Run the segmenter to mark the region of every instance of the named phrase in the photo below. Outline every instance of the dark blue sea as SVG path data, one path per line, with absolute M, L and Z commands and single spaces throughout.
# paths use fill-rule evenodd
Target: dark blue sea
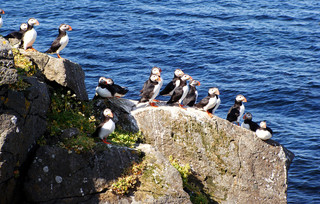
M 281 0 L 261 0 L 257 1 L 249 0 L 192 0 L 151 1 L 139 0 L 94 0 L 49 0 L 36 1 L 24 0 L 1 1 L 1 8 L 5 10 L 4 21 L 0 34 L 4 35 L 19 29 L 19 25 L 31 17 L 37 18 L 41 25 L 35 28 L 39 34 L 33 48 L 43 52 L 47 50 L 58 33 L 58 28 L 61 23 L 68 23 L 74 30 L 69 32 L 70 41 L 67 47 L 61 52 L 61 56 L 82 65 L 86 75 L 86 87 L 91 99 L 94 94 L 94 90 L 100 76 L 112 77 L 117 84 L 128 87 L 130 91 L 125 98 L 139 99 L 139 91 L 154 65 L 162 68 L 162 76 L 165 84 L 172 79 L 174 70 L 179 68 L 201 82 L 199 89 L 199 98 L 206 96 L 208 88 L 215 86 L 219 88 L 222 102 L 215 114 L 224 119 L 237 94 L 242 94 L 247 98 L 246 111 L 252 112 L 254 121 L 266 120 L 274 132 L 273 139 L 279 142 L 295 154 L 295 158 L 289 170 L 288 192 L 288 203 L 320 203 L 320 24 L 320 1 L 312 0 L 297 1 Z M 163 100 L 169 99 L 158 97 Z

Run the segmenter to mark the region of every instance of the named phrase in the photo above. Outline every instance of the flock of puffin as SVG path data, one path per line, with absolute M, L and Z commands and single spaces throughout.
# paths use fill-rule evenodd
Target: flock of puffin
M 163 96 L 170 96 L 170 99 L 165 103 L 168 105 L 178 104 L 179 107 L 184 108 L 185 106 L 192 107 L 206 111 L 211 118 L 219 106 L 221 102 L 219 97 L 220 93 L 218 88 L 215 87 L 209 88 L 207 96 L 202 99 L 197 103 L 198 93 L 196 86 L 200 86 L 200 82 L 195 80 L 190 75 L 186 74 L 180 69 L 175 70 L 173 79 L 161 90 L 163 83 L 161 76 L 161 69 L 158 67 L 152 67 L 149 78 L 145 82 L 140 92 L 141 97 L 138 103 L 149 103 L 150 106 L 157 107 L 156 102 L 160 102 L 156 98 L 159 94 Z M 239 125 L 240 119 L 243 115 L 244 122 L 241 124 L 241 128 L 245 128 L 255 132 L 258 137 L 263 140 L 271 139 L 272 135 L 272 130 L 266 126 L 266 121 L 261 121 L 259 125 L 252 121 L 252 114 L 248 112 L 244 115 L 245 109 L 244 102 L 247 102 L 246 98 L 240 94 L 236 96 L 233 106 L 230 108 L 226 119 L 230 122 Z M 117 85 L 111 78 L 100 77 L 94 98 L 100 97 L 105 98 L 114 97 L 119 98 L 124 96 L 128 92 L 128 88 Z M 95 136 L 99 136 L 106 143 L 107 136 L 113 132 L 115 127 L 114 123 L 112 119 L 113 116 L 110 109 L 106 109 L 104 112 L 105 120 L 99 125 L 94 134 Z
M 178 104 L 182 109 L 184 106 L 193 107 L 206 111 L 211 118 L 221 103 L 219 89 L 215 87 L 209 88 L 208 95 L 197 103 L 198 93 L 196 87 L 200 85 L 200 82 L 192 79 L 192 77 L 185 73 L 180 69 L 175 70 L 173 79 L 166 85 L 164 89 L 160 91 L 163 84 L 163 80 L 161 77 L 161 69 L 158 67 L 153 67 L 148 80 L 144 83 L 143 87 L 140 91 L 140 98 L 139 103 L 149 103 L 150 106 L 157 107 L 156 102 L 160 102 L 156 98 L 159 94 L 163 96 L 170 96 L 170 98 L 167 102 L 168 105 Z M 272 135 L 272 130 L 266 126 L 266 121 L 261 121 L 259 125 L 252 121 L 252 114 L 248 112 L 244 115 L 245 109 L 243 102 L 247 102 L 246 98 L 241 94 L 236 96 L 233 106 L 230 108 L 226 119 L 230 122 L 239 125 L 240 119 L 243 115 L 244 122 L 241 124 L 241 128 L 245 128 L 255 132 L 257 136 L 263 140 L 271 139 Z M 30 18 L 27 23 L 22 23 L 20 26 L 20 30 L 11 33 L 4 37 L 7 39 L 12 38 L 20 40 L 20 44 L 18 46 L 26 50 L 33 49 L 32 46 L 36 39 L 37 33 L 34 27 L 40 24 L 36 18 Z M 128 92 L 128 88 L 117 85 L 111 78 L 100 77 L 96 90 L 96 94 L 94 98 L 99 97 L 105 98 L 114 97 L 121 98 Z M 113 121 L 113 114 L 111 110 L 107 108 L 103 112 L 105 119 L 96 129 L 96 131 L 92 134 L 102 139 L 104 143 L 109 144 L 106 139 L 115 130 L 115 124 Z M 58 54 L 67 46 L 69 39 L 66 31 L 71 31 L 72 27 L 66 24 L 61 24 L 59 27 L 59 35 L 53 42 L 51 46 L 46 52 L 51 54 L 56 53 L 59 59 L 62 57 Z M 0 28 L 3 23 L 1 16 L 5 12 L 0 8 Z
M 27 22 L 28 23 L 23 23 L 20 25 L 20 29 L 19 31 L 15 31 L 3 37 L 6 39 L 17 39 L 20 43 L 17 44 L 17 47 L 22 48 L 25 50 L 36 50 L 32 47 L 37 37 L 37 33 L 35 29 L 34 30 L 34 26 L 38 26 L 39 24 L 38 20 L 34 18 L 30 18 Z M 56 53 L 59 59 L 60 58 L 62 57 L 59 55 L 60 51 L 64 49 L 68 43 L 69 42 L 69 38 L 66 31 L 71 31 L 72 29 L 70 25 L 65 24 L 61 24 L 59 27 L 59 33 L 57 37 L 53 42 L 51 46 L 46 52 L 47 53 L 52 54 Z M 5 14 L 5 13 L 1 8 L 0 10 L 0 28 L 2 27 L 3 23 L 3 21 L 1 17 L 1 14 Z

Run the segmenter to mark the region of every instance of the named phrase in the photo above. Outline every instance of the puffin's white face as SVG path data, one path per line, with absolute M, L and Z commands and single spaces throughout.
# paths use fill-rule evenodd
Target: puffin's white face
M 160 76 L 161 70 L 161 68 L 157 67 L 153 67 L 151 72 L 152 72 L 153 75 L 157 75 Z
M 151 75 L 150 80 L 154 82 L 159 81 L 161 81 L 161 78 L 157 75 L 153 75 L 155 74 Z
M 266 121 L 261 121 L 260 124 L 261 129 L 262 128 L 266 128 L 267 126 Z
M 252 114 L 249 112 L 245 113 L 245 115 L 243 117 L 244 121 L 246 119 L 251 120 L 252 118 Z
M 174 76 L 181 77 L 185 74 L 184 73 L 181 69 L 176 69 L 174 73 L 176 75 Z
M 61 31 L 71 31 L 72 29 L 70 25 L 65 24 L 61 24 L 59 28 Z
M 111 110 L 107 108 L 103 111 L 103 115 L 106 117 L 108 117 L 113 118 L 113 114 Z
M 192 86 L 200 86 L 200 82 L 195 80 L 192 80 L 190 84 Z
M 246 102 L 247 102 L 247 99 L 242 95 L 240 94 L 236 96 L 236 101 L 241 102 L 239 101 Z
M 181 78 L 181 80 L 185 81 L 190 79 L 191 81 L 192 79 L 192 77 L 186 74 L 184 74 Z
M 209 94 L 211 95 L 215 94 L 216 95 L 220 95 L 220 93 L 218 89 L 219 88 L 214 87 L 212 89 L 211 87 L 208 91 Z
M 31 18 L 28 20 L 28 24 L 31 25 L 37 25 L 35 26 L 39 25 L 39 24 L 38 20 L 34 18 Z
M 111 78 L 107 78 L 106 80 L 107 84 L 112 85 L 114 83 L 112 79 Z
M 20 30 L 23 31 L 27 30 L 28 26 L 28 24 L 26 23 L 22 23 L 20 26 Z
M 99 79 L 99 83 L 104 83 L 108 80 L 104 77 L 100 77 Z

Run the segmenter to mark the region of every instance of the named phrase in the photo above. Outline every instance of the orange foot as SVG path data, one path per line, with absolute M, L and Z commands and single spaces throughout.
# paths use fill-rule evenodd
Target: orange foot
M 32 47 L 29 48 L 28 47 L 26 51 L 38 51 Z
M 152 102 L 148 103 L 151 105 L 149 106 L 155 107 L 159 107 L 155 105 L 156 104 Z
M 112 144 L 108 142 L 107 142 L 105 137 L 102 141 L 106 144 Z
M 183 107 L 185 106 L 184 105 L 179 104 L 179 107 L 185 110 L 187 109 Z
M 62 58 L 58 53 L 57 54 L 58 58 Z
M 160 100 L 154 99 L 152 100 L 155 102 L 160 102 Z
M 208 110 L 207 113 L 211 119 L 213 117 L 212 112 L 211 114 Z

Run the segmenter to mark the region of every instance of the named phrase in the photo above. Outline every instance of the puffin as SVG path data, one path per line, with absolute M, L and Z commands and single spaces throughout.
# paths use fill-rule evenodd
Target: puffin
M 257 123 L 252 121 L 252 114 L 249 112 L 248 112 L 244 114 L 243 118 L 244 120 L 242 124 L 241 123 L 241 127 L 255 132 L 260 126 Z
M 92 135 L 94 137 L 99 137 L 104 143 L 109 144 L 111 143 L 107 142 L 107 138 L 115 129 L 115 124 L 113 120 L 113 115 L 112 111 L 108 108 L 106 108 L 103 112 L 104 117 L 105 117 L 103 122 L 99 124 L 95 131 Z
M 197 100 L 198 96 L 198 92 L 196 88 L 196 86 L 200 86 L 200 82 L 195 80 L 192 80 L 189 85 L 189 90 L 187 94 L 187 95 L 183 101 L 183 105 L 186 106 L 192 107 L 195 103 Z
M 1 16 L 3 14 L 5 14 L 4 10 L 0 8 L 0 28 L 1 28 L 3 24 L 3 20 Z
M 124 96 L 128 91 L 129 90 L 125 87 L 122 87 L 116 84 L 114 84 L 114 81 L 110 78 L 100 77 L 98 86 L 96 88 L 96 95 L 104 98 L 111 97 L 115 97 L 120 98 Z
M 71 31 L 72 29 L 70 25 L 65 24 L 61 24 L 59 27 L 59 33 L 58 37 L 54 40 L 51 46 L 46 52 L 47 53 L 52 54 L 56 53 L 59 59 L 60 58 L 62 57 L 59 55 L 60 51 L 61 51 L 65 48 L 69 41 L 69 39 L 68 35 L 66 31 Z
M 236 122 L 238 126 L 240 125 L 239 123 L 240 119 L 244 113 L 245 109 L 243 102 L 247 102 L 247 100 L 243 95 L 239 94 L 240 95 L 237 95 L 233 106 L 229 109 L 227 116 L 227 118 L 226 118 L 228 121 L 233 123 Z
M 171 96 L 176 88 L 178 87 L 180 83 L 180 79 L 184 74 L 184 72 L 180 69 L 176 69 L 174 73 L 174 77 L 173 78 L 160 93 L 160 95 L 167 96 Z
M 209 94 L 198 103 L 195 105 L 197 108 L 201 108 L 206 111 L 209 116 L 209 117 L 213 117 L 213 115 L 219 106 L 221 102 L 219 95 L 220 95 L 219 89 L 216 87 L 211 87 L 213 88 L 209 88 L 208 93 Z
M 138 103 L 149 102 L 149 105 L 153 107 L 157 107 L 154 102 L 154 100 L 157 96 L 158 95 L 162 84 L 162 80 L 160 76 L 154 74 L 150 76 L 148 82 L 145 83 L 145 87 L 143 88 L 143 92 L 139 95 L 141 95 L 141 97 Z
M 27 31 L 28 25 L 27 23 L 23 23 L 20 25 L 20 29 L 19 31 L 15 31 L 10 33 L 3 38 L 7 39 L 13 38 L 16 39 L 21 40 L 24 33 Z
M 154 66 L 151 70 L 151 72 L 148 80 L 144 83 L 143 87 L 140 91 L 141 95 L 140 93 L 140 97 L 144 91 L 144 89 L 150 84 L 147 84 L 151 81 L 149 80 L 151 76 L 152 75 L 158 75 L 160 77 L 161 81 L 160 84 L 162 88 L 162 86 L 163 82 L 161 76 L 161 72 L 162 72 L 161 68 Z
M 22 39 L 23 43 L 22 44 L 24 50 L 30 49 L 35 50 L 32 46 L 36 39 L 37 35 L 37 33 L 35 29 L 34 30 L 34 26 L 38 26 L 39 24 L 38 20 L 34 18 L 30 18 L 27 23 L 28 23 L 28 27 L 25 33 L 23 34 Z
M 267 140 L 271 138 L 273 133 L 273 131 L 268 127 L 267 126 L 265 119 L 264 121 L 261 121 L 260 124 L 260 128 L 259 128 L 255 131 L 257 136 L 258 137 L 263 140 Z
M 179 86 L 177 87 L 171 96 L 171 97 L 167 102 L 167 104 L 172 104 L 178 102 L 179 106 L 179 107 L 183 108 L 184 105 L 181 104 L 182 102 L 185 98 L 186 97 L 189 90 L 188 83 L 187 85 L 187 80 L 193 80 L 191 79 L 193 78 L 186 74 L 185 74 L 181 77 Z

